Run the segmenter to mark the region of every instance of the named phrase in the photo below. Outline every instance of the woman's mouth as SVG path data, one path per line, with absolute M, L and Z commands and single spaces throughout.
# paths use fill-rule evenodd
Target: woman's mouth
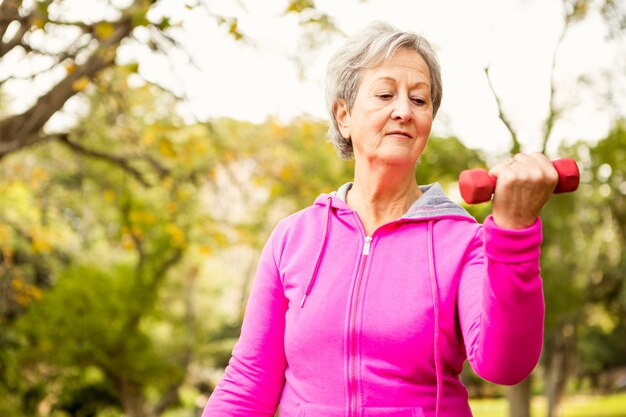
M 395 130 L 387 133 L 386 136 L 403 137 L 407 139 L 411 139 L 414 137 L 407 132 L 399 130 Z

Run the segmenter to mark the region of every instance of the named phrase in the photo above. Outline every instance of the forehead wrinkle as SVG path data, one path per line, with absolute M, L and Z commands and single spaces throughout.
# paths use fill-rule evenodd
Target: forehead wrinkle
M 383 75 L 372 80 L 372 84 L 382 81 L 387 81 L 395 83 L 397 83 L 397 79 L 396 78 L 391 76 Z M 409 85 L 409 89 L 413 89 L 419 87 L 425 87 L 429 89 L 430 89 L 430 83 L 427 81 L 419 81 L 412 83 Z

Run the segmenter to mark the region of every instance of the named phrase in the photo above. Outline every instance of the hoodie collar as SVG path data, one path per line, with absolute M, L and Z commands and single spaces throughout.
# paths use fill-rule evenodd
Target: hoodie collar
M 474 217 L 469 214 L 464 208 L 450 200 L 444 193 L 442 188 L 439 183 L 424 185 L 419 187 L 423 194 L 409 207 L 407 212 L 402 217 L 402 219 L 419 220 L 424 220 L 442 218 L 465 218 L 472 221 L 475 221 Z M 340 187 L 337 191 L 330 193 L 333 197 L 332 204 L 334 208 L 339 209 L 350 210 L 346 203 L 346 198 L 348 191 L 352 188 L 353 182 L 348 182 Z M 315 204 L 324 205 L 328 203 L 324 194 L 317 198 Z

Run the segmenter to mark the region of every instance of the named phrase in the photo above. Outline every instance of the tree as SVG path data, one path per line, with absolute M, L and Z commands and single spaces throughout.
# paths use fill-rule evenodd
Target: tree
M 573 146 L 579 153 L 589 155 L 589 164 L 586 168 L 588 183 L 586 191 L 588 195 L 584 210 L 588 213 L 584 231 L 589 237 L 598 256 L 588 269 L 584 288 L 585 300 L 584 314 L 578 329 L 576 346 L 579 359 L 577 366 L 578 376 L 589 378 L 594 388 L 608 391 L 614 388 L 610 379 L 601 380 L 602 374 L 608 374 L 610 370 L 626 366 L 624 351 L 626 344 L 626 326 L 624 317 L 626 316 L 626 260 L 623 255 L 626 244 L 626 207 L 624 200 L 626 189 L 622 168 L 626 162 L 626 155 L 623 150 L 626 143 L 626 129 L 623 121 L 619 121 L 607 137 L 594 146 L 582 143 Z
M 46 127 L 52 116 L 61 111 L 70 98 L 81 95 L 99 76 L 105 69 L 118 66 L 117 53 L 120 48 L 143 46 L 158 54 L 168 55 L 174 49 L 185 50 L 178 40 L 181 22 L 170 17 L 187 13 L 201 13 L 224 27 L 235 40 L 247 40 L 240 29 L 236 17 L 219 15 L 212 12 L 208 0 L 190 0 L 172 3 L 161 0 L 135 0 L 125 7 L 116 6 L 116 2 L 92 0 L 81 3 L 83 13 L 74 18 L 66 18 L 68 8 L 63 0 L 1 0 L 0 5 L 0 57 L 4 60 L 11 58 L 14 63 L 7 78 L 0 80 L 0 87 L 4 84 L 21 80 L 48 79 L 51 85 L 48 91 L 38 97 L 30 96 L 31 102 L 26 110 L 16 114 L 4 115 L 0 120 L 0 158 L 19 150 L 46 141 L 67 139 L 67 131 L 49 131 Z M 290 0 L 284 12 L 299 14 L 304 27 L 315 27 L 318 31 L 336 30 L 330 17 L 316 10 L 314 1 Z M 139 63 L 130 63 L 125 65 L 137 73 Z M 23 68 L 36 68 L 31 72 L 24 72 Z
M 139 119 L 123 111 L 112 111 L 111 96 L 93 96 L 85 127 L 80 123 L 63 142 L 53 143 L 31 155 L 19 155 L 4 162 L 7 171 L 26 165 L 9 176 L 2 197 L 11 202 L 15 210 L 3 212 L 0 222 L 12 239 L 3 242 L 3 271 L 10 288 L 3 298 L 5 307 L 0 318 L 9 330 L 6 341 L 13 345 L 12 362 L 5 363 L 3 381 L 11 392 L 22 398 L 20 406 L 24 414 L 35 414 L 42 403 L 54 408 L 76 404 L 77 396 L 87 393 L 107 393 L 107 400 L 85 405 L 94 407 L 119 406 L 130 416 L 156 416 L 178 402 L 178 389 L 184 381 L 191 360 L 194 324 L 190 306 L 184 306 L 179 331 L 190 336 L 155 345 L 153 332 L 146 323 L 154 321 L 159 298 L 170 274 L 191 252 L 215 245 L 215 241 L 201 231 L 211 223 L 198 212 L 198 199 L 193 197 L 197 185 L 188 179 L 198 175 L 196 163 L 204 156 L 197 136 L 185 131 L 174 134 L 175 127 L 144 103 L 143 107 L 155 121 L 148 123 L 145 116 Z M 150 166 L 118 168 L 117 160 L 110 156 L 140 148 Z M 72 147 L 76 136 L 89 140 L 91 147 L 86 158 Z M 158 167 L 163 176 L 149 179 L 159 186 L 145 187 L 151 167 Z M 107 88 L 122 88 L 124 83 L 109 73 Z M 148 88 L 134 92 L 136 102 L 144 102 Z M 160 393 L 156 402 L 145 397 L 149 387 Z M 133 92 L 126 91 L 125 99 L 117 104 L 128 104 Z M 110 116 L 118 120 L 114 127 L 109 127 Z M 24 178 L 30 178 L 31 186 L 24 185 Z M 16 373 L 23 378 L 13 379 L 10 373 Z M 22 193 L 22 202 L 14 199 Z M 118 119 L 126 114 L 125 123 Z M 160 138 L 157 132 L 168 132 Z M 146 103 L 159 102 L 153 98 Z

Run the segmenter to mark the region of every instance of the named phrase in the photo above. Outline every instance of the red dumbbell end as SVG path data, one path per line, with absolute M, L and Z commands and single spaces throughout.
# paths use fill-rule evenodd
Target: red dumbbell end
M 558 174 L 559 178 L 557 185 L 554 192 L 556 194 L 575 191 L 579 187 L 580 176 L 579 169 L 574 159 L 564 158 L 553 161 L 552 162 Z
M 496 179 L 488 174 L 488 172 L 482 169 L 472 169 L 461 172 L 459 179 L 459 187 L 463 200 L 469 204 L 476 204 L 485 202 L 490 200 L 495 188 L 496 183 Z

